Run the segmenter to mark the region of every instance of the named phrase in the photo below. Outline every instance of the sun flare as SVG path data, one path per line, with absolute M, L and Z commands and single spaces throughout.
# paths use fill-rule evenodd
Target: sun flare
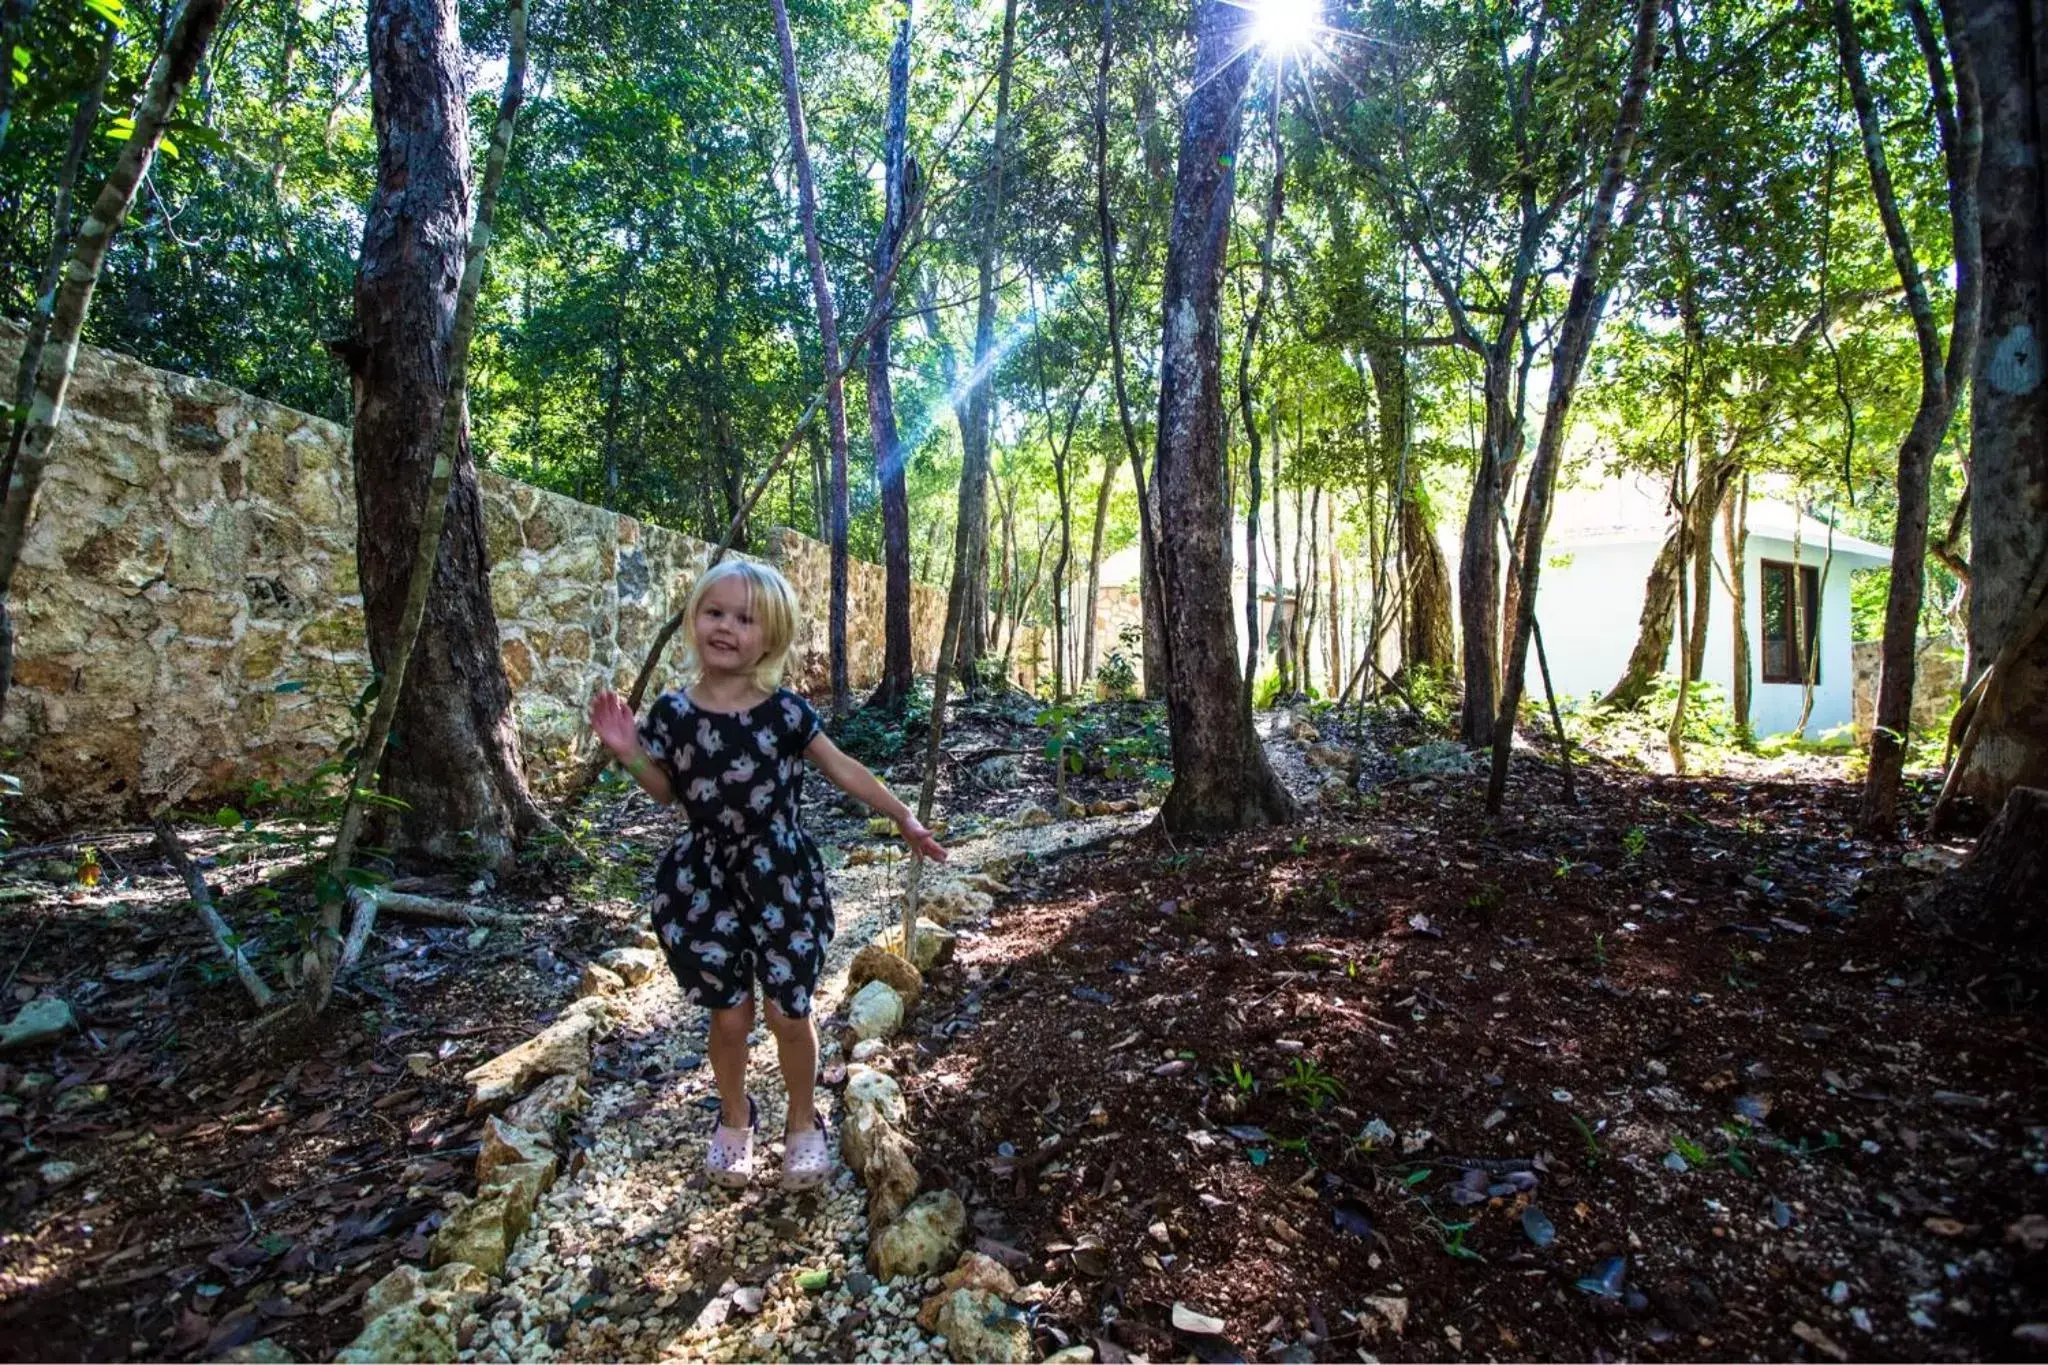
M 1254 41 L 1266 51 L 1281 55 L 1295 55 L 1313 48 L 1322 25 L 1321 5 L 1318 0 L 1253 0 L 1252 6 Z

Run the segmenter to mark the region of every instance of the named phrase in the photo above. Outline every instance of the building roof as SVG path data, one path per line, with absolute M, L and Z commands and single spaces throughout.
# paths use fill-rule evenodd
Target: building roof
M 1625 476 L 1594 486 L 1559 491 L 1545 548 L 1557 550 L 1600 544 L 1662 543 L 1675 523 L 1667 489 L 1639 476 Z M 1752 495 L 1745 521 L 1750 536 L 1792 542 L 1795 538 L 1818 559 L 1827 552 L 1831 529 L 1829 524 L 1780 500 Z M 1872 565 L 1890 563 L 1890 548 L 1833 528 L 1832 549 L 1836 559 L 1866 560 Z

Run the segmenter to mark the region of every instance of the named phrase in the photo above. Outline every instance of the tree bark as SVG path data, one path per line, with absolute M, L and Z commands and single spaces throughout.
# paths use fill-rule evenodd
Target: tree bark
M 1732 710 L 1738 742 L 1746 746 L 1753 741 L 1752 710 L 1753 690 L 1751 646 L 1747 620 L 1746 552 L 1748 535 L 1747 518 L 1749 495 L 1749 477 L 1745 473 L 1731 496 L 1724 498 L 1724 541 L 1729 569 L 1728 583 L 1731 602 L 1732 634 Z
M 128 140 L 79 231 L 51 305 L 51 321 L 21 439 L 0 506 L 0 715 L 4 710 L 12 679 L 15 635 L 11 611 L 12 583 L 64 409 L 84 322 L 112 237 L 121 227 L 185 89 L 199 63 L 222 12 L 222 0 L 187 0 L 151 70 Z
M 1112 0 L 1102 0 L 1098 66 L 1094 105 L 1096 208 L 1114 394 L 1120 433 L 1133 474 L 1140 522 L 1140 590 L 1142 633 L 1143 693 L 1149 698 L 1161 697 L 1170 671 L 1170 645 L 1165 620 L 1164 581 L 1158 564 L 1159 508 L 1147 478 L 1129 401 L 1122 333 L 1121 301 L 1116 280 L 1117 240 L 1109 193 L 1107 110 L 1108 77 L 1113 57 Z
M 869 344 L 867 363 L 867 403 L 881 491 L 885 568 L 884 653 L 882 676 L 865 705 L 885 711 L 899 711 L 911 691 L 915 666 L 912 635 L 912 583 L 906 458 L 895 419 L 890 363 L 893 323 L 885 316 L 893 301 L 893 288 L 876 301 L 886 314 Z M 890 91 L 884 138 L 884 221 L 877 241 L 874 270 L 877 281 L 893 278 L 892 264 L 901 248 L 908 208 L 907 108 L 913 19 L 911 0 L 905 1 L 890 59 Z
M 41 360 L 51 326 L 57 288 L 75 239 L 72 206 L 77 176 L 100 112 L 119 33 L 108 25 L 103 36 L 99 61 L 93 85 L 81 96 L 71 127 L 66 152 L 60 167 L 52 211 L 52 236 L 44 265 L 36 283 L 34 313 L 18 360 L 13 406 L 16 411 L 7 422 L 9 441 L 4 461 L 0 461 L 0 490 L 8 487 L 26 432 Z M 0 67 L 5 65 L 8 46 L 0 42 Z M 0 84 L 11 88 L 12 81 L 0 80 Z
M 1629 169 L 1655 62 L 1657 27 L 1664 0 L 1638 0 L 1629 68 L 1600 180 L 1590 211 L 1560 333 L 1551 360 L 1551 386 L 1536 450 L 1528 472 L 1515 555 L 1518 590 L 1498 713 L 1492 735 L 1492 763 L 1487 802 L 1489 811 L 1498 811 L 1503 799 L 1536 613 L 1543 550 L 1558 468 L 1569 424 L 1571 406 L 1611 289 L 1602 279 L 1607 247 L 1614 230 L 1615 214 Z
M 819 328 L 826 383 L 827 436 L 830 450 L 830 563 L 829 642 L 832 707 L 836 715 L 850 706 L 847 651 L 848 534 L 847 511 L 847 433 L 836 309 L 824 264 L 817 222 L 817 199 L 792 34 L 785 0 L 772 0 L 784 99 L 798 184 L 798 205 Z
M 2048 952 L 2044 952 L 2044 918 L 2048 918 L 2048 789 L 2017 785 L 2010 787 L 1998 813 L 1967 860 L 1944 878 L 1922 903 L 1935 908 L 1947 930 L 1997 962 L 1997 971 L 2017 976 L 2023 988 L 2032 994 L 2048 981 Z
M 1920 402 L 1898 453 L 1897 504 L 1877 701 L 1859 825 L 1868 836 L 1897 834 L 1897 804 L 1910 728 L 1918 626 L 1924 590 L 1929 510 L 1929 478 L 1935 452 L 1946 435 L 1962 385 L 1973 369 L 1982 278 L 1977 182 L 1983 135 L 1971 48 L 1952 27 L 1948 34 L 1947 73 L 1943 69 L 1943 51 L 1919 0 L 1907 3 L 1923 49 L 1948 175 L 1956 296 L 1945 359 L 1932 302 L 1893 188 L 1878 111 L 1866 77 L 1863 54 L 1850 0 L 1833 0 L 1832 14 L 1842 68 L 1854 102 L 1873 193 L 1913 322 L 1921 372 Z
M 508 866 L 518 836 L 547 824 L 526 787 L 492 599 L 477 474 L 470 455 L 456 349 L 458 302 L 471 251 L 468 134 L 461 45 L 454 0 L 374 0 L 367 16 L 379 177 L 367 217 L 355 290 L 356 335 L 345 347 L 355 375 L 355 419 L 352 436 L 358 523 L 358 565 L 372 663 L 394 693 L 392 729 L 403 741 L 382 769 L 383 788 L 402 803 L 391 843 L 438 861 L 475 860 Z M 404 625 L 423 524 L 445 509 L 430 492 L 438 460 L 447 459 L 448 499 L 422 625 L 407 658 Z
M 1232 164 L 1239 143 L 1241 101 L 1252 67 L 1243 11 L 1226 0 L 1203 0 L 1194 14 L 1195 72 L 1186 98 L 1162 303 L 1161 393 L 1155 459 L 1162 525 L 1157 557 L 1165 588 L 1173 683 L 1166 694 L 1175 778 L 1161 812 L 1162 827 L 1173 832 L 1222 831 L 1285 821 L 1294 815 L 1293 803 L 1273 773 L 1240 701 L 1224 546 L 1229 512 L 1222 499 L 1221 339 L 1218 314 L 1234 187 Z
M 1264 318 L 1271 300 L 1273 245 L 1284 206 L 1286 165 L 1285 146 L 1279 133 L 1280 93 L 1277 84 L 1270 103 L 1270 144 L 1275 163 L 1262 226 L 1259 250 L 1259 285 L 1238 357 L 1237 394 L 1247 453 L 1246 575 L 1245 579 L 1246 657 L 1243 675 L 1242 702 L 1246 717 L 1251 717 L 1260 650 L 1258 626 L 1259 577 L 1258 566 L 1258 538 L 1262 491 L 1260 435 L 1253 403 L 1252 367 Z M 1235 501 L 1226 496 L 1226 507 Z
M 1736 470 L 1733 463 L 1721 461 L 1702 474 L 1679 521 L 1663 543 L 1647 577 L 1636 641 L 1620 679 L 1600 697 L 1600 706 L 1610 710 L 1634 710 L 1642 705 L 1669 658 L 1675 631 L 1675 607 L 1680 566 L 1681 532 L 1686 545 L 1695 544 L 1700 525 L 1711 527 L 1711 521 L 1701 522 L 1702 507 L 1710 520 Z
M 1112 453 L 1106 460 L 1096 499 L 1095 516 L 1091 537 L 1083 626 L 1082 653 L 1077 679 L 1082 683 L 1092 678 L 1095 670 L 1096 636 L 1101 566 L 1106 525 L 1118 470 L 1118 461 Z
M 1005 0 L 1002 42 L 999 57 L 992 163 L 984 203 L 977 263 L 978 295 L 974 357 L 962 418 L 963 463 L 958 526 L 964 541 L 956 536 L 956 576 L 963 568 L 969 575 L 961 605 L 965 618 L 956 636 L 954 670 L 962 685 L 970 691 L 979 685 L 977 665 L 988 644 L 987 574 L 988 534 L 987 484 L 990 460 L 996 310 L 996 267 L 1003 215 L 1005 151 L 1015 45 L 1017 0 Z
M 1999 676 L 1975 724 L 1978 740 L 1956 777 L 1956 788 L 1988 811 L 1999 809 L 2015 787 L 2048 787 L 2048 631 L 2018 648 L 2031 618 L 2043 609 L 2035 583 L 2048 567 L 2048 384 L 2043 383 L 2048 341 L 2048 193 L 2048 7 L 2042 0 L 1956 0 L 1964 40 L 1975 61 L 1982 100 L 1984 141 L 1982 178 L 1983 334 L 1972 375 L 1972 583 L 1969 624 L 1971 658 L 1991 663 Z

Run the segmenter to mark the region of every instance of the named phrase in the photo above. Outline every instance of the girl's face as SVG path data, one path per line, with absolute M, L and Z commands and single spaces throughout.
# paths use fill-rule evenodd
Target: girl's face
M 700 599 L 693 625 L 698 656 L 706 670 L 725 674 L 743 674 L 752 670 L 764 655 L 760 624 L 751 609 L 746 581 L 738 576 L 717 580 Z

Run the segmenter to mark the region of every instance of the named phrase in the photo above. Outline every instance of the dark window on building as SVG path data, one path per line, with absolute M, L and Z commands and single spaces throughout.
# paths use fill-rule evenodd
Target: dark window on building
M 1762 585 L 1762 680 L 1766 683 L 1804 684 L 1809 658 L 1815 658 L 1814 682 L 1821 682 L 1815 651 L 1817 647 L 1820 592 L 1819 570 L 1814 566 L 1766 560 L 1761 563 Z

